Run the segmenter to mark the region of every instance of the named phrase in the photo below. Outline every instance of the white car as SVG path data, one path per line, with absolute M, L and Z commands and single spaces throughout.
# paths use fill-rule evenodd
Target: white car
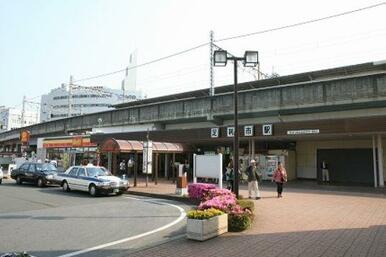
M 3 173 L 1 165 L 0 167 L 0 184 L 2 184 L 3 177 Z
M 90 196 L 95 196 L 102 193 L 104 194 L 113 193 L 120 195 L 129 188 L 129 182 L 118 177 L 112 175 L 106 168 L 99 166 L 72 166 L 63 173 L 57 173 L 55 180 L 59 182 L 63 189 L 63 191 L 77 190 L 89 192 Z

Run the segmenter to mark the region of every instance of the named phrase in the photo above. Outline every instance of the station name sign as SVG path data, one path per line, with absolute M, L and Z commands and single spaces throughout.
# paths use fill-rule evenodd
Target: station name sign
M 255 125 L 244 125 L 241 132 L 243 136 L 247 137 L 251 137 L 255 135 Z M 214 127 L 210 129 L 210 137 L 213 138 L 217 138 L 221 137 L 221 131 L 219 127 Z M 230 127 L 225 127 L 224 132 L 226 137 L 234 137 L 235 133 L 235 129 L 234 126 L 228 126 Z M 272 135 L 272 124 L 267 124 L 269 125 L 263 125 L 262 129 L 263 131 L 262 135 Z
M 318 134 L 320 133 L 319 129 L 303 129 L 301 130 L 289 130 L 287 131 L 287 135 L 296 135 L 313 134 Z

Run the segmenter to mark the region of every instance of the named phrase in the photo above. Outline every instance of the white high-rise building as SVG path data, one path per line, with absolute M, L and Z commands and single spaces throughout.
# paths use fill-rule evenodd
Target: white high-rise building
M 99 86 L 91 87 L 82 87 L 72 86 L 70 94 L 69 91 L 69 86 L 63 85 L 61 87 L 51 90 L 51 93 L 41 96 L 41 122 L 43 122 L 63 118 L 71 116 L 75 116 L 108 110 L 113 105 L 129 101 L 134 101 L 142 98 L 142 93 L 139 91 L 131 91 L 128 93 L 123 94 L 123 91 Z M 69 109 L 69 96 L 71 95 L 71 107 Z
M 39 113 L 37 110 L 36 112 L 30 111 L 25 111 L 24 116 L 23 118 L 22 111 L 18 109 L 12 108 L 0 107 L 0 132 L 1 132 L 27 126 L 39 123 Z
M 137 52 L 136 50 L 129 56 L 129 64 L 126 70 L 124 78 L 121 83 L 121 90 L 98 86 L 79 86 L 75 84 L 71 86 L 71 93 L 69 86 L 63 84 L 61 87 L 51 90 L 51 92 L 41 97 L 40 120 L 41 122 L 85 114 L 103 111 L 107 110 L 113 105 L 131 101 L 139 100 L 143 98 L 142 91 L 136 88 L 136 82 L 137 72 L 134 67 L 137 65 Z

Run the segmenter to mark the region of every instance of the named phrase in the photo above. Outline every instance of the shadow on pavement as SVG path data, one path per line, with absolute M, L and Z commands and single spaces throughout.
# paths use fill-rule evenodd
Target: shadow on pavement
M 192 241 L 185 238 L 152 248 L 140 251 L 127 256 L 133 257 L 148 256 L 154 256 L 155 252 L 157 257 L 201 256 L 199 257 L 226 256 L 250 257 L 252 256 L 261 257 L 293 256 L 306 257 L 323 256 L 336 257 L 345 256 L 366 257 L 386 257 L 386 225 L 378 225 L 365 228 L 322 230 L 261 234 L 231 233 L 203 242 Z

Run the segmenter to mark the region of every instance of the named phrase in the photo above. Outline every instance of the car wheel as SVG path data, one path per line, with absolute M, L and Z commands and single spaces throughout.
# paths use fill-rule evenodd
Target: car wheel
M 70 191 L 70 189 L 68 185 L 67 181 L 64 181 L 62 187 L 63 191 L 68 192 Z
M 123 194 L 123 191 L 120 191 L 115 194 L 118 196 Z
M 0 184 L 2 184 L 2 179 L 0 179 Z
M 42 187 L 45 186 L 44 180 L 41 178 L 39 178 L 37 182 L 38 187 Z
M 89 194 L 94 197 L 97 195 L 97 191 L 96 186 L 92 184 L 92 185 L 89 186 Z
M 16 183 L 20 185 L 22 184 L 22 181 L 19 175 L 16 179 Z

